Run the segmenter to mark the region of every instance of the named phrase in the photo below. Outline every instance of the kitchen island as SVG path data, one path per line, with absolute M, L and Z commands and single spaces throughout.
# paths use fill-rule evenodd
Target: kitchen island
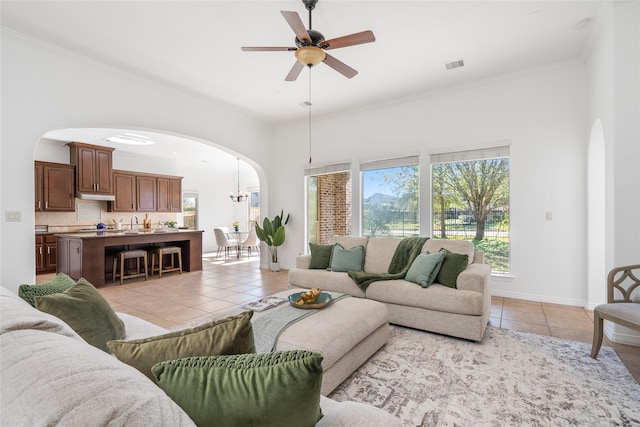
M 195 271 L 202 270 L 202 230 L 187 230 L 165 231 L 153 230 L 155 231 L 134 233 L 121 231 L 103 231 L 80 233 L 64 233 L 56 234 L 57 242 L 57 272 L 67 274 L 75 280 L 83 277 L 97 287 L 104 287 L 106 283 L 111 281 L 113 259 L 119 251 L 140 249 L 151 251 L 153 247 L 174 246 L 180 246 L 182 253 L 183 271 Z

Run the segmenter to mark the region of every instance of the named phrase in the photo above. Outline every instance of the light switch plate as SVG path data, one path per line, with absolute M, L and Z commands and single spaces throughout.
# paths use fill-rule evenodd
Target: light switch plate
M 546 213 L 545 211 L 545 220 L 548 221 L 552 221 L 553 217 L 553 215 L 551 211 L 547 211 Z
M 5 214 L 5 218 L 6 222 L 21 222 L 21 211 L 6 211 Z

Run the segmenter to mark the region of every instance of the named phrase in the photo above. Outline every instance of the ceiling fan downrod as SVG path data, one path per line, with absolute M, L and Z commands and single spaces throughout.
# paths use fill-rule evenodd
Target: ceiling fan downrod
M 318 0 L 302 0 L 303 3 L 308 11 L 309 19 L 309 25 L 308 29 L 311 30 L 312 28 L 312 11 L 314 10 L 316 3 L 317 5 Z

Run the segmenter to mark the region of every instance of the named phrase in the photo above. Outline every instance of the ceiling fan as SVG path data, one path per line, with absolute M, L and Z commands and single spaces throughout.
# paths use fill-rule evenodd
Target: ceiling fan
M 309 12 L 309 29 L 305 29 L 303 22 L 297 12 L 291 11 L 280 11 L 283 16 L 296 35 L 295 42 L 296 47 L 242 47 L 242 51 L 294 51 L 297 60 L 284 81 L 295 81 L 305 66 L 312 67 L 322 62 L 350 79 L 359 72 L 325 52 L 327 50 L 341 48 L 375 41 L 375 37 L 372 31 L 368 30 L 353 34 L 326 40 L 320 32 L 312 29 L 312 12 L 319 0 L 301 0 Z

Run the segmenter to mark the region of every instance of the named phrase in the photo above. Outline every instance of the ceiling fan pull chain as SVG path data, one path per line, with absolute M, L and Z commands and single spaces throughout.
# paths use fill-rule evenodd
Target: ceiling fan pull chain
M 311 67 L 308 67 L 309 71 L 309 85 L 308 104 L 309 102 L 308 109 L 308 115 L 309 143 L 309 164 L 313 163 L 312 162 L 311 149 L 312 149 L 311 142 L 312 137 L 311 126 L 311 110 L 312 106 L 311 97 Z

